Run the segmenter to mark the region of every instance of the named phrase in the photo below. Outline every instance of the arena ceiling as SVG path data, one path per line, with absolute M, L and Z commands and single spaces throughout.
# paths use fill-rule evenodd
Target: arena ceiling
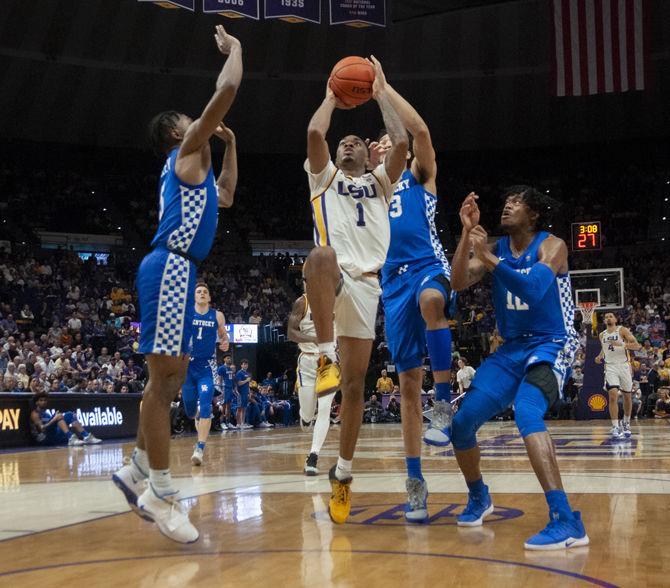
M 653 0 L 656 81 L 650 92 L 557 101 L 548 92 L 550 22 L 547 1 L 407 0 L 391 2 L 391 20 L 386 29 L 239 20 L 178 10 L 167 10 L 130 0 L 3 0 L 0 4 L 0 137 L 12 139 L 123 147 L 144 147 L 145 124 L 159 109 L 176 108 L 196 116 L 211 94 L 222 61 L 212 39 L 213 25 L 223 22 L 244 45 L 245 79 L 228 121 L 238 131 L 240 150 L 259 153 L 303 153 L 306 124 L 322 97 L 329 69 L 342 56 L 375 54 L 381 59 L 390 81 L 415 104 L 432 128 L 436 144 L 442 149 L 474 149 L 669 135 L 670 116 L 664 106 L 670 79 L 668 75 L 670 2 Z M 355 131 L 371 135 L 382 124 L 373 103 L 335 117 L 333 132 Z

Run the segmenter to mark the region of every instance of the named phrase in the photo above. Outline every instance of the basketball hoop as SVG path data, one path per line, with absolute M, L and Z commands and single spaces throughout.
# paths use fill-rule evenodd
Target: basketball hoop
M 592 327 L 592 332 L 595 333 L 596 329 L 593 324 L 593 316 L 595 309 L 597 306 L 597 302 L 594 301 L 588 302 L 579 301 L 578 307 L 582 316 L 582 324 L 586 325 L 590 323 Z

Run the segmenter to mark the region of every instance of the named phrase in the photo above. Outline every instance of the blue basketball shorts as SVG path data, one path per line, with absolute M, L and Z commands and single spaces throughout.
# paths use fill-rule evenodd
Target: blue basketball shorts
M 224 404 L 232 403 L 234 395 L 234 391 L 232 387 L 233 386 L 229 387 L 224 386 Z
M 441 264 L 432 264 L 414 271 L 410 268 L 402 273 L 403 266 L 384 282 L 382 296 L 384 306 L 387 344 L 397 371 L 402 372 L 421 366 L 427 354 L 426 341 L 426 325 L 421 313 L 419 304 L 421 293 L 427 289 L 435 289 L 441 292 L 445 300 L 445 316 L 452 315 L 452 295 L 448 288 L 446 272 Z
M 485 411 L 492 414 L 481 414 L 484 421 L 503 411 L 513 403 L 522 380 L 530 367 L 543 363 L 551 366 L 557 380 L 559 392 L 561 397 L 565 383 L 570 376 L 572 363 L 578 344 L 575 339 L 556 337 L 533 337 L 511 340 L 504 343 L 499 349 L 483 362 L 477 370 L 470 389 L 463 400 L 463 404 L 475 402 L 487 407 Z
M 48 446 L 66 444 L 68 441 L 68 436 L 58 425 L 58 423 L 53 423 L 44 433 L 44 437 L 38 439 L 38 443 L 41 445 L 50 445 Z M 63 420 L 69 427 L 75 420 L 74 414 L 71 412 L 65 412 L 63 415 Z
M 141 320 L 141 327 L 139 353 L 156 354 L 175 356 L 189 353 L 191 345 L 192 325 L 196 276 L 196 267 L 194 263 L 165 249 L 155 249 L 144 258 L 138 270 L 137 279 Z
M 214 379 L 213 377 L 215 366 L 212 365 L 212 360 L 205 360 L 203 363 L 196 360 L 191 360 L 182 389 L 182 397 L 186 414 L 190 418 L 194 418 L 197 413 L 198 405 L 200 410 L 200 418 L 211 418 L 212 412 L 212 404 L 214 392 Z

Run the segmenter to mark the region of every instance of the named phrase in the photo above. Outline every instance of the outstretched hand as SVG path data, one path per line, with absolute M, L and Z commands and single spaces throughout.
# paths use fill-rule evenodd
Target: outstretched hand
M 459 214 L 464 231 L 470 231 L 479 224 L 480 218 L 480 213 L 477 202 L 478 196 L 472 191 L 465 199 L 462 204 Z
M 475 225 L 469 233 L 469 237 L 475 254 L 479 259 L 483 260 L 488 252 L 488 235 L 481 225 Z
M 368 148 L 369 152 L 368 162 L 370 169 L 375 169 L 383 160 L 384 155 L 390 150 L 384 147 L 377 141 L 371 141 L 370 139 L 366 139 L 365 142 Z
M 387 89 L 387 83 L 383 69 L 381 64 L 373 54 L 368 60 L 374 68 L 375 74 L 375 79 L 373 83 L 372 90 L 372 96 L 374 100 L 382 93 Z
M 215 31 L 215 41 L 220 52 L 225 55 L 229 55 L 235 46 L 241 47 L 241 43 L 238 39 L 227 33 L 222 25 L 217 25 Z
M 214 135 L 228 144 L 235 141 L 235 136 L 232 130 L 226 126 L 223 120 L 217 127 L 214 132 Z

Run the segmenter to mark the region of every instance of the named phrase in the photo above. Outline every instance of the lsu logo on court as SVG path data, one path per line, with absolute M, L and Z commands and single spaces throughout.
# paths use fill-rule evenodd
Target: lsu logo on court
M 365 505 L 352 508 L 346 524 L 386 526 L 404 526 L 408 524 L 404 517 L 406 504 L 381 504 Z M 465 508 L 465 504 L 453 503 L 430 503 L 432 513 L 426 524 L 447 526 L 456 524 L 456 517 Z M 496 506 L 494 512 L 487 519 L 487 523 L 511 519 L 522 516 L 524 512 L 518 509 Z M 328 512 L 315 512 L 312 516 L 320 520 L 329 520 Z
M 3 431 L 7 430 L 14 431 L 19 429 L 20 416 L 21 412 L 21 408 L 8 408 L 0 410 L 0 430 Z
M 603 395 L 598 393 L 599 394 L 594 394 L 589 397 L 587 404 L 592 411 L 596 412 L 603 412 L 607 404 L 607 400 Z

